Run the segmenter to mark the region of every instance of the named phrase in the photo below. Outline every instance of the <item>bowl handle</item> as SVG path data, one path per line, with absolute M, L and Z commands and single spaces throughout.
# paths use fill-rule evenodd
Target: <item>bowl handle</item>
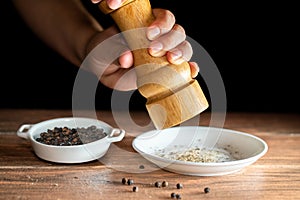
M 17 135 L 20 137 L 27 139 L 29 139 L 29 137 L 28 130 L 33 126 L 30 124 L 25 124 L 21 126 L 17 131 Z
M 122 140 L 125 135 L 125 130 L 121 129 L 113 128 L 110 134 L 109 133 L 107 140 L 108 138 L 109 142 L 117 142 Z

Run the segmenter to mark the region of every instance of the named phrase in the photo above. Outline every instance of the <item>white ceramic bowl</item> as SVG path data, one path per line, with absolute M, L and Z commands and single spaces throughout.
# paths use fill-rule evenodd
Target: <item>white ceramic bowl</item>
M 133 148 L 145 158 L 165 170 L 181 174 L 199 176 L 216 176 L 230 174 L 236 172 L 253 163 L 263 156 L 267 152 L 268 147 L 265 141 L 253 135 L 243 132 L 219 128 L 195 126 L 183 126 L 179 127 L 175 127 L 162 130 L 153 130 L 142 134 L 135 138 L 132 144 Z M 170 152 L 182 151 L 182 149 L 188 149 L 196 147 L 209 149 L 220 148 L 225 149 L 236 158 L 224 161 L 226 162 L 204 162 L 184 161 L 173 158 L 162 156 L 160 155 L 170 155 Z
M 36 155 L 41 158 L 48 161 L 60 163 L 79 163 L 86 162 L 98 159 L 105 155 L 111 143 L 121 141 L 125 135 L 125 131 L 121 129 L 114 128 L 102 121 L 95 119 L 90 118 L 70 117 L 65 118 L 59 118 L 43 121 L 39 123 L 33 124 L 25 124 L 21 126 L 17 131 L 17 136 L 30 140 L 31 144 Z M 98 128 L 102 128 L 107 135 L 107 136 L 103 138 L 96 141 L 84 144 L 79 145 L 65 146 L 57 146 L 44 144 L 36 141 L 36 138 L 40 137 L 40 133 L 45 132 L 49 129 L 53 129 L 55 127 L 83 128 L 87 128 L 93 125 Z

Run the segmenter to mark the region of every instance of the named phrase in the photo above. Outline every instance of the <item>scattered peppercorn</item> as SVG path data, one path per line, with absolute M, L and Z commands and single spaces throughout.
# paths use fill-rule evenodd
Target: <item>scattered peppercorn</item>
M 163 181 L 162 183 L 162 187 L 167 187 L 168 186 L 168 182 L 167 181 Z
M 205 193 L 209 193 L 210 192 L 210 188 L 209 187 L 205 187 L 204 190 Z
M 127 180 L 126 178 L 122 178 L 122 184 L 126 184 Z
M 182 189 L 183 187 L 184 186 L 180 183 L 177 183 L 176 185 L 177 189 Z
M 157 181 L 157 183 L 156 181 L 154 185 L 156 186 L 154 187 L 160 188 L 161 187 L 161 183 Z
M 128 185 L 131 185 L 135 182 L 131 179 L 128 179 L 127 182 Z
M 139 168 L 140 169 L 145 169 L 144 165 L 140 165 Z
M 181 199 L 181 195 L 180 194 L 176 194 L 176 199 Z
M 171 198 L 176 198 L 176 194 L 174 192 L 172 193 L 171 194 Z
M 133 187 L 133 192 L 138 192 L 138 187 L 136 186 Z

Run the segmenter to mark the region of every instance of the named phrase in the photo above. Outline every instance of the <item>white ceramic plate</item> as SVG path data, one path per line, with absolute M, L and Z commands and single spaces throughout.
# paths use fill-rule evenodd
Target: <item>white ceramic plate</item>
M 68 117 L 64 118 L 57 118 L 44 121 L 34 124 L 25 124 L 21 125 L 17 132 L 18 136 L 29 140 L 36 155 L 41 158 L 48 161 L 60 163 L 79 163 L 86 162 L 98 159 L 105 155 L 109 148 L 111 143 L 121 141 L 125 135 L 125 131 L 121 129 L 111 127 L 110 125 L 102 121 L 96 119 L 80 117 Z M 36 138 L 40 136 L 40 133 L 44 132 L 55 127 L 86 128 L 93 125 L 102 129 L 107 133 L 106 137 L 92 142 L 80 145 L 65 146 L 61 146 L 47 145 L 36 141 Z
M 234 173 L 255 162 L 267 152 L 268 147 L 265 141 L 253 135 L 243 132 L 219 128 L 196 126 L 182 126 L 159 130 L 154 130 L 143 133 L 134 139 L 132 144 L 133 148 L 145 158 L 165 170 L 181 174 L 197 176 L 219 176 Z M 231 159 L 226 160 L 222 162 L 216 161 L 213 162 L 187 161 L 178 160 L 177 158 L 171 157 L 172 152 L 183 152 L 192 148 L 199 148 L 202 150 L 211 150 L 220 149 L 229 154 Z

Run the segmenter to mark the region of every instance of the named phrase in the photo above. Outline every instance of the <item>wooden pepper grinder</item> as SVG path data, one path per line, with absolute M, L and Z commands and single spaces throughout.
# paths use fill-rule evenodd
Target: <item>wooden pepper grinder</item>
M 146 36 L 146 29 L 154 20 L 154 18 L 149 0 L 126 0 L 119 9 L 113 10 L 109 8 L 104 0 L 99 3 L 100 10 L 105 14 L 109 14 L 122 32 L 129 46 L 133 52 L 135 69 L 137 76 L 137 84 L 139 92 L 147 99 L 146 108 L 151 119 L 157 129 L 163 129 L 177 125 L 197 115 L 208 108 L 208 103 L 197 80 L 192 79 L 189 64 L 185 62 L 179 65 L 175 65 L 171 64 L 167 61 L 166 56 L 160 57 L 152 57 L 148 52 L 147 48 L 150 42 Z

